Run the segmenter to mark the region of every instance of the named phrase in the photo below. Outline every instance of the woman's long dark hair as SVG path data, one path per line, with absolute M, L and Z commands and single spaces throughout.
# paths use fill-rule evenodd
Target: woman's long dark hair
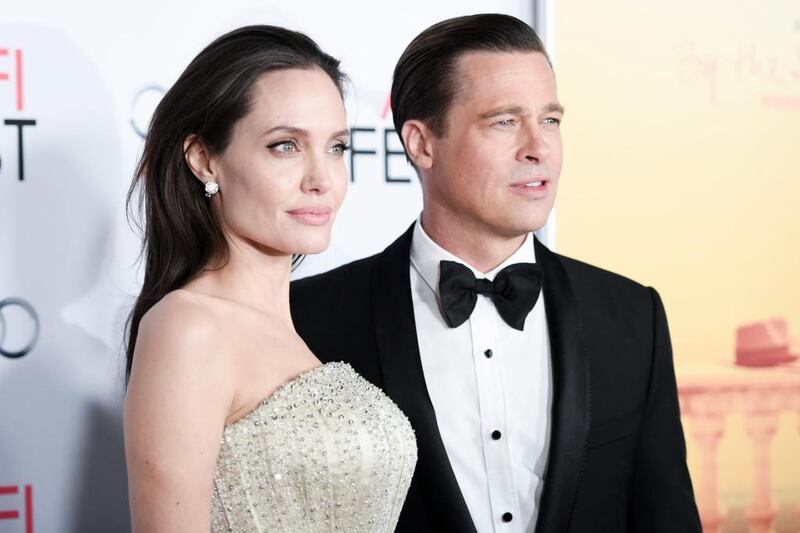
M 151 120 L 142 155 L 127 197 L 128 212 L 132 213 L 135 196 L 139 215 L 144 214 L 143 242 L 142 249 L 145 261 L 143 286 L 127 322 L 126 381 L 130 375 L 140 322 L 145 313 L 168 293 L 183 286 L 191 280 L 211 261 L 227 262 L 229 250 L 219 224 L 212 213 L 211 204 L 205 196 L 203 184 L 194 176 L 185 159 L 184 142 L 192 134 L 211 154 L 220 154 L 227 148 L 234 124 L 249 112 L 253 87 L 260 76 L 266 72 L 297 68 L 319 68 L 328 74 L 342 95 L 345 76 L 339 69 L 339 61 L 323 52 L 313 40 L 303 34 L 278 27 L 260 25 L 240 28 L 218 38 L 196 56 L 158 105 Z

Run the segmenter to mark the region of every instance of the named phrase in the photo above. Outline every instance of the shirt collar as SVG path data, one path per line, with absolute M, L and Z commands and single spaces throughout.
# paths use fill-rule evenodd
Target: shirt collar
M 491 280 L 504 268 L 514 263 L 535 263 L 536 259 L 532 233 L 528 233 L 523 243 L 512 255 L 491 271 L 484 274 L 461 259 L 444 249 L 432 240 L 422 228 L 420 215 L 415 224 L 410 251 L 411 263 L 432 290 L 438 294 L 439 270 L 439 263 L 443 260 L 455 261 L 469 268 L 478 279 L 483 278 Z

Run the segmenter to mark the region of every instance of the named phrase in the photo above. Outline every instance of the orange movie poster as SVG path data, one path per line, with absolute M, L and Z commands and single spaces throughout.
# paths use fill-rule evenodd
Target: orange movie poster
M 566 115 L 563 130 L 566 158 L 558 197 L 557 249 L 656 287 L 663 298 L 670 323 L 690 469 L 705 532 L 800 532 L 800 287 L 800 4 L 788 0 L 728 2 L 717 0 L 654 2 L 597 2 L 555 1 L 555 67 Z

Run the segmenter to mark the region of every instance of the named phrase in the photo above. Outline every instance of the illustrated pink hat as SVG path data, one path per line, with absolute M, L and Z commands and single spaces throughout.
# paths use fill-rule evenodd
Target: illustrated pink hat
M 736 364 L 740 366 L 753 367 L 767 367 L 790 363 L 798 359 L 798 356 L 791 353 L 786 320 L 776 318 L 737 327 L 736 338 Z

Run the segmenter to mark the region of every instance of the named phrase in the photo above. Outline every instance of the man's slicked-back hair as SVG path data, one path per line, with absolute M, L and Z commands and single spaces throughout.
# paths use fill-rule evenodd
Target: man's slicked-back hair
M 547 55 L 541 40 L 528 24 L 512 16 L 500 14 L 480 14 L 447 19 L 426 29 L 413 40 L 404 51 L 395 68 L 391 93 L 391 104 L 395 128 L 400 135 L 404 123 L 409 120 L 421 120 L 439 137 L 445 135 L 447 111 L 457 91 L 457 68 L 460 57 L 469 52 L 538 52 Z

